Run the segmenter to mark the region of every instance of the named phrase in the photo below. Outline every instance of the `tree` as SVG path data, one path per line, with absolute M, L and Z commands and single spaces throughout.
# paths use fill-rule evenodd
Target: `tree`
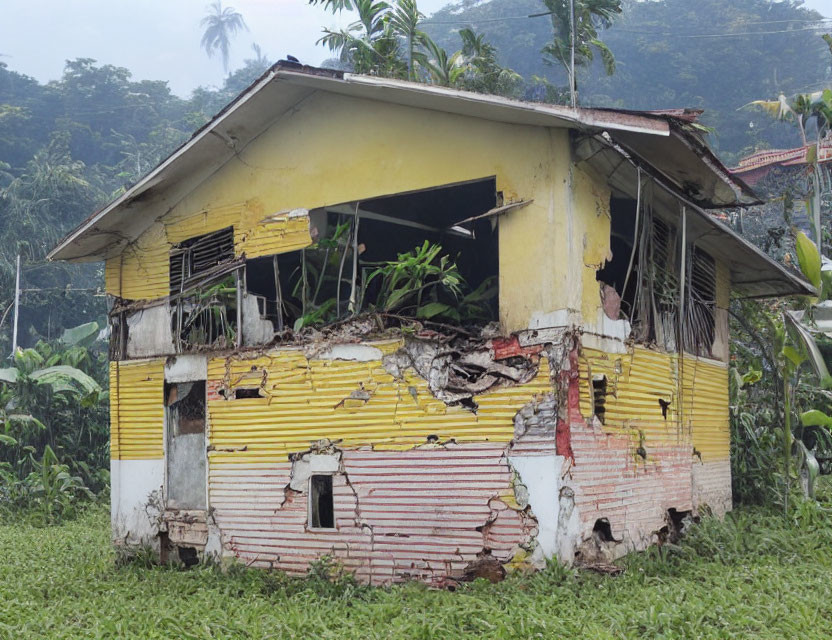
M 398 0 L 391 11 L 390 18 L 391 27 L 401 36 L 405 38 L 405 50 L 407 62 L 408 79 L 414 79 L 414 55 L 419 44 L 425 42 L 427 36 L 418 27 L 420 20 L 425 17 L 418 9 L 416 0 Z
M 390 77 L 403 77 L 408 74 L 407 63 L 402 59 L 399 36 L 390 21 L 390 5 L 382 0 L 350 0 L 357 14 L 357 20 L 349 25 L 346 30 L 334 31 L 324 28 L 324 34 L 318 42 L 337 54 L 342 62 L 351 64 L 355 72 Z
M 575 67 L 584 66 L 592 62 L 596 50 L 598 51 L 607 74 L 612 75 L 615 70 L 615 59 L 610 49 L 598 36 L 598 31 L 611 26 L 616 16 L 622 12 L 621 0 L 542 0 L 550 14 L 554 39 L 543 47 L 542 51 L 545 61 L 562 65 L 566 71 L 573 98 L 573 102 L 577 102 L 577 81 L 573 63 L 573 45 Z
M 242 15 L 232 7 L 223 8 L 221 0 L 217 0 L 208 6 L 209 13 L 201 21 L 199 25 L 205 29 L 202 37 L 201 44 L 210 59 L 216 51 L 220 52 L 224 70 L 227 74 L 231 39 L 239 30 L 248 30 Z

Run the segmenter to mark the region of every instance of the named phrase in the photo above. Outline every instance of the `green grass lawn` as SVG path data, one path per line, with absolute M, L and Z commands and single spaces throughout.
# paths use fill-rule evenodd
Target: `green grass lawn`
M 37 529 L 21 524 L 0 526 L 0 638 L 404 638 L 762 638 L 795 639 L 832 637 L 832 519 L 821 506 L 802 505 L 788 522 L 781 516 L 753 509 L 738 509 L 724 523 L 705 519 L 680 546 L 660 555 L 655 549 L 623 560 L 626 572 L 615 578 L 553 567 L 535 575 L 513 576 L 497 586 L 479 581 L 452 592 L 431 590 L 415 583 L 384 589 L 361 587 L 346 581 L 334 585 L 322 580 L 291 580 L 277 574 L 234 567 L 226 573 L 209 566 L 190 570 L 143 566 L 138 562 L 118 566 L 110 546 L 107 514 L 100 507 L 65 525 Z

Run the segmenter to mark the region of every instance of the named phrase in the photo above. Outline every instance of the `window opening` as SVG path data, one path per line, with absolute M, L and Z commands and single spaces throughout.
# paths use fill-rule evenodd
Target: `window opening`
M 175 245 L 171 251 L 170 258 L 170 291 L 172 295 L 184 291 L 194 279 L 222 263 L 234 259 L 234 246 L 233 227 L 228 227 L 218 231 L 188 239 Z
M 317 529 L 330 529 L 335 528 L 334 516 L 333 484 L 331 475 L 313 475 L 310 477 L 309 502 L 309 527 Z
M 374 310 L 378 312 L 460 324 L 484 324 L 497 318 L 498 235 L 493 219 L 476 220 L 459 229 L 456 223 L 494 208 L 497 198 L 495 178 L 331 206 L 309 213 L 322 218 L 315 226 L 319 233 L 316 244 L 302 251 L 278 256 L 268 270 L 272 283 L 266 284 L 266 265 L 257 265 L 264 275 L 254 277 L 252 260 L 248 266 L 249 290 L 265 296 L 269 302 L 265 305 L 284 326 L 296 329 L 329 323 L 362 311 Z
M 621 309 L 628 317 L 632 314 L 637 286 L 637 274 L 638 267 L 634 264 L 633 271 L 627 279 L 627 273 L 636 233 L 635 225 L 636 219 L 636 201 L 628 198 L 611 198 L 610 203 L 611 226 L 610 235 L 610 250 L 613 258 L 606 262 L 604 266 L 595 273 L 597 280 L 613 287 L 621 298 Z
M 170 289 L 173 312 L 171 316 L 172 329 L 177 353 L 205 347 L 223 348 L 237 344 L 240 309 L 239 289 L 242 273 L 239 265 L 235 263 L 233 227 L 228 227 L 219 231 L 195 237 L 174 245 L 170 255 Z
M 205 410 L 206 388 L 205 381 L 199 381 L 183 383 L 165 383 L 165 401 L 171 415 L 171 423 L 175 436 L 199 433 L 203 433 L 205 429 Z
M 688 352 L 707 357 L 711 355 L 715 334 L 716 280 L 716 262 L 709 254 L 694 246 L 688 253 L 689 264 L 686 291 L 686 318 L 684 336 L 684 348 Z

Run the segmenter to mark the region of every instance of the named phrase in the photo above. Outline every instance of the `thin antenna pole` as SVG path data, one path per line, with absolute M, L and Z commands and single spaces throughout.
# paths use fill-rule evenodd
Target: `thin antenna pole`
M 575 72 L 575 60 L 576 38 L 576 20 L 574 0 L 570 0 L 570 70 L 569 74 L 570 78 L 570 90 L 571 106 L 577 109 L 577 92 Z
M 20 289 L 20 254 L 18 253 L 16 261 L 16 279 L 15 290 L 14 307 L 13 334 L 12 358 L 16 352 L 18 341 L 17 339 L 18 333 L 19 303 Z

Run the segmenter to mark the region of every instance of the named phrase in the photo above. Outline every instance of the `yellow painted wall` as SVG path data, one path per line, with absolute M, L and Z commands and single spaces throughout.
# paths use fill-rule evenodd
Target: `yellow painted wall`
M 185 215 L 173 213 L 156 223 L 135 242 L 130 244 L 122 254 L 106 261 L 105 282 L 107 292 L 130 300 L 159 298 L 169 294 L 169 256 L 172 245 L 190 238 L 234 226 L 235 255 L 252 258 L 298 250 L 311 244 L 308 216 L 291 216 L 286 213 L 267 215 L 259 203 L 252 201 L 203 210 Z
M 693 456 L 693 448 L 700 452 L 703 461 L 727 459 L 730 455 L 730 432 L 728 398 L 728 369 L 723 364 L 686 355 L 680 366 L 679 356 L 635 346 L 631 354 L 607 354 L 599 351 L 583 349 L 580 357 L 581 413 L 586 418 L 592 417 L 591 376 L 605 375 L 608 380 L 604 430 L 630 433 L 636 447 L 639 441 L 639 431 L 644 435 L 644 446 L 649 455 L 651 443 L 690 444 Z M 670 402 L 666 420 L 662 415 L 659 399 Z M 680 411 L 679 394 L 681 390 L 683 400 Z M 683 386 L 679 385 L 680 374 L 684 382 Z
M 129 362 L 110 362 L 110 396 L 111 458 L 117 460 L 148 459 L 160 459 L 164 457 L 164 359 Z
M 574 246 L 595 220 L 596 206 L 570 197 L 570 154 L 567 131 L 497 123 L 484 120 L 333 95 L 318 94 L 305 101 L 302 108 L 285 116 L 178 204 L 136 242 L 136 249 L 125 252 L 123 273 L 119 274 L 119 257 L 107 262 L 107 291 L 130 299 L 167 295 L 168 243 L 235 223 L 235 240 L 259 251 L 290 250 L 304 245 L 294 231 L 252 226 L 270 213 L 301 208 L 308 209 L 494 176 L 506 202 L 532 198 L 535 202 L 500 219 L 500 258 L 501 318 L 507 331 L 526 327 L 533 311 L 581 307 L 580 270 L 581 251 L 573 256 Z
M 345 447 L 372 445 L 376 448 L 406 448 L 426 444 L 428 435 L 437 435 L 440 440 L 509 442 L 514 434 L 513 419 L 516 412 L 533 398 L 552 391 L 547 360 L 543 359 L 537 376 L 525 385 L 498 389 L 474 398 L 480 407 L 476 414 L 461 407 L 450 407 L 433 396 L 424 380 L 409 372 L 404 380 L 397 380 L 386 371 L 379 360 L 368 362 L 307 359 L 300 350 L 278 350 L 257 358 L 215 358 L 208 363 L 209 393 L 208 407 L 212 465 L 233 462 L 260 462 L 285 461 L 287 453 L 306 449 L 317 439 L 341 440 Z M 227 400 L 215 392 L 220 384 L 231 388 L 258 386 L 265 379 L 265 398 Z M 372 394 L 369 400 L 350 399 L 350 394 L 360 389 Z M 400 343 L 390 342 L 382 345 L 383 351 L 394 351 Z

